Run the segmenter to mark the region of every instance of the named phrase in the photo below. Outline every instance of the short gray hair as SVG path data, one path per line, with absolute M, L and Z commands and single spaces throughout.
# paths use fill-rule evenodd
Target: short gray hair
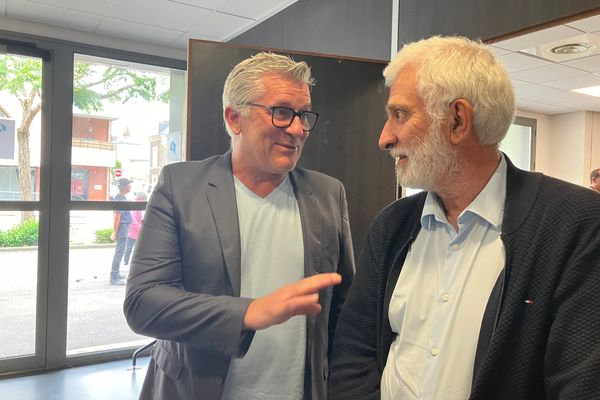
M 383 74 L 388 88 L 392 85 L 397 75 L 404 66 L 412 63 L 417 68 L 419 93 L 426 105 L 428 115 L 432 123 L 439 124 L 448 115 L 450 103 L 459 98 L 467 100 L 473 107 L 473 126 L 481 145 L 497 147 L 506 134 L 513 120 L 515 111 L 515 96 L 513 87 L 507 70 L 488 48 L 480 42 L 461 37 L 447 37 L 434 36 L 404 46 L 385 69 Z
M 305 61 L 297 62 L 288 56 L 281 55 L 268 52 L 261 52 L 242 61 L 235 66 L 226 79 L 223 90 L 222 100 L 224 112 L 227 107 L 231 107 L 237 111 L 244 111 L 246 103 L 254 101 L 264 94 L 263 79 L 264 75 L 277 75 L 294 82 L 308 85 L 309 87 L 314 85 L 314 80 L 311 74 L 311 69 Z M 231 132 L 225 120 L 225 128 L 231 137 L 233 132 Z

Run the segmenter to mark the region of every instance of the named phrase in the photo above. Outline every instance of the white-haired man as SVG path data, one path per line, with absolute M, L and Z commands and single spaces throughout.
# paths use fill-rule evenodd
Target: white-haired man
M 128 278 L 124 309 L 129 325 L 138 333 L 158 338 L 142 390 L 140 399 L 223 399 L 276 400 L 325 399 L 331 343 L 338 315 L 354 272 L 353 253 L 344 188 L 338 180 L 320 173 L 296 167 L 306 140 L 317 121 L 318 114 L 311 110 L 310 86 L 313 80 L 308 65 L 277 54 L 260 53 L 235 65 L 225 82 L 223 94 L 223 114 L 227 130 L 231 137 L 231 151 L 202 161 L 175 164 L 164 167 L 148 205 Z
M 508 73 L 483 44 L 459 37 L 434 37 L 404 46 L 383 72 L 390 90 L 387 108 L 388 119 L 378 142 L 381 148 L 389 151 L 396 161 L 397 176 L 401 185 L 425 189 L 422 193 L 395 201 L 380 213 L 369 228 L 366 244 L 357 265 L 357 273 L 338 323 L 330 381 L 330 399 L 526 400 L 535 399 L 600 399 L 600 295 L 600 198 L 590 190 L 535 173 L 520 171 L 497 149 L 513 118 L 515 101 Z

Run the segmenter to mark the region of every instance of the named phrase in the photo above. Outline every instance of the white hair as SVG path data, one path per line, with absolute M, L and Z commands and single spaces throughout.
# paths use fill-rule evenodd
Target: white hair
M 237 111 L 245 111 L 247 103 L 252 102 L 264 94 L 263 76 L 270 75 L 280 76 L 293 82 L 304 84 L 310 86 L 314 85 L 314 80 L 311 74 L 311 70 L 305 61 L 297 62 L 287 56 L 266 52 L 262 52 L 242 61 L 235 66 L 226 79 L 223 90 L 222 100 L 223 108 L 223 113 L 228 106 Z M 230 136 L 233 135 L 225 120 L 225 127 Z
M 473 120 L 474 130 L 481 145 L 497 147 L 499 142 L 503 139 L 514 117 L 515 109 L 515 98 L 514 91 L 508 72 L 502 64 L 486 46 L 479 42 L 462 37 L 445 37 L 436 36 L 405 45 L 383 71 L 387 87 L 391 86 L 400 70 L 408 64 L 412 64 L 416 67 L 419 93 L 425 102 L 428 116 L 433 123 L 440 123 L 448 115 L 450 103 L 461 98 L 467 100 L 473 108 Z

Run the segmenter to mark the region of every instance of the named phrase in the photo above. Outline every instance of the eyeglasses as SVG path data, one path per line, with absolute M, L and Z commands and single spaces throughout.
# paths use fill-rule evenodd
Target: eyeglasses
M 295 117 L 298 117 L 301 123 L 302 129 L 305 131 L 311 131 L 315 126 L 319 116 L 318 112 L 308 111 L 296 111 L 289 107 L 277 106 L 268 106 L 256 103 L 244 103 L 244 105 L 259 107 L 269 110 L 271 113 L 273 126 L 280 128 L 286 128 L 291 126 Z

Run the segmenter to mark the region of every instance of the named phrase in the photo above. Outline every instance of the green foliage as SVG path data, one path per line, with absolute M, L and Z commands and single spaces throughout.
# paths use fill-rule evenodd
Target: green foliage
M 40 103 L 39 97 L 42 80 L 42 62 L 36 58 L 7 56 L 0 54 L 0 92 L 4 91 L 9 93 L 16 98 L 24 109 L 24 116 L 30 110 L 36 110 Z M 0 116 L 11 118 L 9 111 L 0 105 Z
M 0 91 L 5 90 L 18 97 L 22 98 L 32 92 L 39 93 L 41 85 L 42 71 L 42 65 L 41 61 L 35 58 L 24 57 L 22 56 L 17 57 L 9 56 L 0 56 Z
M 39 234 L 38 222 L 33 219 L 29 219 L 24 222 L 6 231 L 0 231 L 0 247 L 15 247 L 36 246 L 38 242 L 38 232 Z
M 102 229 L 94 231 L 95 235 L 95 243 L 114 243 L 114 242 L 111 238 L 113 231 L 110 227 L 106 229 Z
M 157 94 L 157 79 L 154 75 L 112 66 L 106 66 L 77 62 L 74 66 L 74 106 L 89 113 L 102 110 L 104 100 L 114 103 L 119 103 L 123 104 L 133 98 L 141 98 L 147 101 L 160 101 L 164 102 L 168 100 L 168 95 L 162 94 Z
M 168 91 L 164 93 L 157 93 L 157 77 L 153 74 L 130 70 L 123 68 L 83 62 L 75 62 L 73 72 L 74 79 L 73 86 L 73 104 L 81 110 L 91 113 L 103 110 L 103 101 L 108 101 L 112 103 L 124 103 L 133 98 L 141 98 L 147 101 L 157 101 L 166 102 L 169 98 Z M 23 106 L 27 100 L 29 107 L 34 99 L 38 101 L 42 82 L 42 63 L 39 59 L 20 56 L 0 55 L 0 91 L 7 91 L 19 99 Z
M 103 110 L 106 101 L 113 103 L 125 103 L 133 98 L 141 98 L 147 101 L 156 101 L 167 102 L 169 98 L 168 91 L 163 93 L 157 93 L 157 87 L 168 77 L 162 77 L 152 73 L 89 62 L 75 62 L 73 66 L 73 105 L 89 114 Z M 29 160 L 28 148 L 20 143 L 27 143 L 29 139 L 29 126 L 41 108 L 42 62 L 38 58 L 0 54 L 0 92 L 7 92 L 14 96 L 21 104 L 23 117 L 22 124 L 18 129 L 19 135 L 19 160 Z M 0 103 L 0 116 L 10 118 L 9 110 Z M 18 166 L 23 170 L 28 170 L 30 166 L 28 161 L 23 161 L 23 165 Z M 19 182 L 24 187 L 28 186 L 27 182 Z

